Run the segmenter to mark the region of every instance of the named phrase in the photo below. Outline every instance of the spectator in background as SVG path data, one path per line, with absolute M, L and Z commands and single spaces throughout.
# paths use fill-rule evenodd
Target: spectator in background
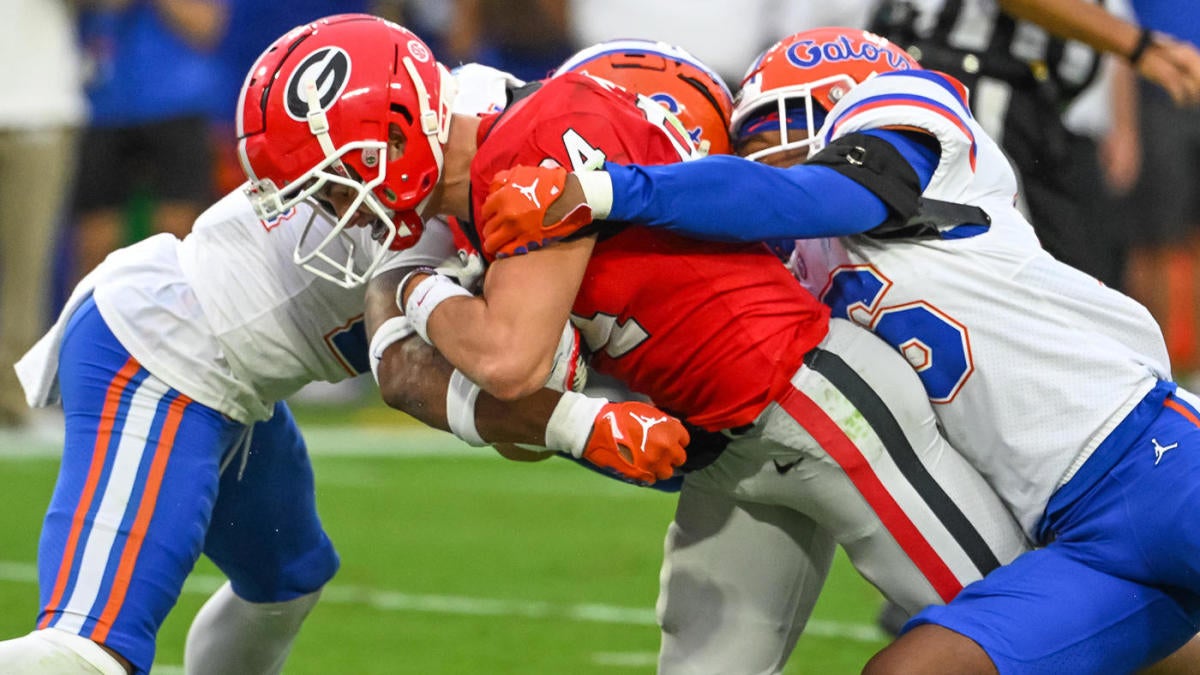
M 882 0 L 871 29 L 906 47 L 925 67 L 950 73 L 970 87 L 972 112 L 983 127 L 1000 143 L 1017 170 L 1024 207 L 1044 247 L 1059 259 L 1115 285 L 1121 285 L 1107 257 L 1114 244 L 1093 224 L 1087 207 L 1103 189 L 1098 171 L 1081 180 L 1077 152 L 1081 140 L 1064 126 L 1062 111 L 1093 81 L 1100 69 L 1099 53 L 1113 53 L 1133 63 L 1140 74 L 1157 82 L 1169 83 L 1177 103 L 1194 103 L 1200 100 L 1200 51 L 1170 39 L 1143 40 L 1138 26 L 1087 0 Z
M 1132 91 L 1136 84 L 1136 75 L 1125 60 L 1108 54 L 1100 57 L 1096 76 L 1062 112 L 1062 121 L 1069 134 L 1069 155 L 1074 159 L 1064 168 L 1068 171 L 1063 178 L 1071 194 L 1080 195 L 1079 204 L 1084 233 L 1090 236 L 1094 258 L 1086 270 L 1111 287 L 1123 290 L 1130 226 L 1132 214 L 1122 212 L 1122 197 L 1131 189 L 1137 168 L 1136 134 L 1130 134 L 1137 120 Z M 1105 0 L 1105 7 L 1115 15 L 1127 20 L 1134 20 L 1127 0 Z M 1069 49 L 1084 50 L 1084 45 L 1068 42 Z
M 0 72 L 0 153 L 0 428 L 21 426 L 29 413 L 11 365 L 43 333 L 48 300 L 50 255 L 72 171 L 77 129 L 87 111 L 80 78 L 80 56 L 71 13 L 66 0 L 6 0 L 0 11 L 0 60 L 9 65 Z
M 154 232 L 167 232 L 182 237 L 188 232 L 193 221 L 214 196 L 208 118 L 222 100 L 220 66 L 213 53 L 226 30 L 230 0 L 81 0 L 80 29 L 84 47 L 91 62 L 87 90 L 92 115 L 81 145 L 75 199 L 74 259 L 75 280 L 90 271 L 111 251 L 126 243 L 126 211 L 132 197 L 141 193 L 150 199 L 149 228 Z
M 457 3 L 443 0 L 398 0 L 402 7 L 401 18 L 396 21 L 424 38 L 427 44 L 435 54 L 449 54 L 446 42 L 446 36 L 457 17 Z M 452 60 L 447 60 L 447 67 L 455 67 L 456 63 Z
M 567 0 L 572 38 L 576 45 L 583 46 L 620 38 L 638 38 L 662 41 L 682 47 L 713 68 L 736 90 L 747 67 L 760 52 L 782 37 L 807 28 L 835 25 L 858 27 L 865 25 L 872 0 L 840 0 L 836 2 L 799 2 L 795 0 L 746 0 L 739 2 L 718 0 Z
M 1140 173 L 1129 201 L 1130 212 L 1136 215 L 1129 228 L 1129 268 L 1127 277 L 1128 293 L 1146 305 L 1162 326 L 1176 375 L 1195 377 L 1200 368 L 1200 350 L 1196 349 L 1200 332 L 1200 315 L 1196 309 L 1200 299 L 1200 168 L 1200 109 L 1174 106 L 1169 91 L 1154 83 L 1142 81 L 1136 92 L 1138 128 L 1130 137 L 1140 142 Z M 1130 0 L 1139 21 L 1143 27 L 1171 35 L 1193 45 L 1200 45 L 1200 5 L 1193 0 Z
M 453 0 L 449 23 L 441 40 L 445 48 L 446 61 L 450 68 L 461 63 L 476 61 L 511 73 L 520 79 L 531 80 L 547 78 L 574 50 L 568 31 L 568 4 L 566 0 Z

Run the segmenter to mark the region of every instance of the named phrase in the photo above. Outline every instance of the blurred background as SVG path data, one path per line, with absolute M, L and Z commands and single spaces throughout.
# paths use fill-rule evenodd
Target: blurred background
M 736 93 L 742 73 L 763 48 L 796 31 L 827 25 L 869 27 L 918 52 L 926 66 L 951 72 L 971 86 L 976 116 L 1009 153 L 1022 180 L 1023 206 L 1049 251 L 1146 304 L 1164 329 L 1177 380 L 1200 385 L 1197 300 L 1200 287 L 1200 204 L 1194 172 L 1200 165 L 1200 112 L 1175 107 L 1159 87 L 1138 78 L 1125 61 L 1046 36 L 1037 26 L 1007 15 L 989 0 L 292 0 L 6 0 L 0 10 L 0 131 L 0 470 L 16 488 L 0 522 L 0 623 L 0 633 L 18 635 L 36 599 L 34 559 L 38 526 L 53 484 L 62 420 L 30 415 L 10 366 L 41 335 L 75 283 L 111 251 L 155 232 L 185 236 L 199 212 L 243 180 L 234 155 L 234 112 L 243 77 L 262 49 L 291 27 L 333 13 L 370 12 L 399 21 L 424 38 L 444 64 L 482 62 L 530 80 L 544 77 L 575 50 L 609 38 L 650 38 L 683 46 L 722 75 Z M 369 377 L 336 385 L 311 385 L 291 401 L 314 453 L 322 511 L 345 559 L 342 573 L 301 636 L 289 672 L 651 672 L 658 638 L 653 615 L 662 534 L 674 501 L 662 493 L 619 486 L 557 461 L 517 466 L 414 423 L 379 403 Z M 789 673 L 853 672 L 884 643 L 874 623 L 879 597 L 840 560 Z M 1200 7 L 1186 0 L 1106 0 L 1108 12 L 1192 42 L 1200 41 Z M 180 664 L 183 629 L 217 577 L 206 567 L 163 632 L 160 673 Z M 618 531 L 610 527 L 614 511 L 628 516 Z
M 186 235 L 196 215 L 243 179 L 234 154 L 234 111 L 244 74 L 265 46 L 293 26 L 336 12 L 371 12 L 399 21 L 423 37 L 447 66 L 478 60 L 529 80 L 544 77 L 573 51 L 599 41 L 624 37 L 659 39 L 688 49 L 724 77 L 735 92 L 745 68 L 766 45 L 799 30 L 828 25 L 869 27 L 920 53 L 926 65 L 958 76 L 971 87 L 976 116 L 1010 154 L 1021 178 L 1026 210 L 1050 252 L 1145 303 L 1164 328 L 1177 378 L 1189 383 L 1200 369 L 1197 343 L 1200 241 L 1200 210 L 1192 167 L 1200 151 L 1200 112 L 1174 107 L 1159 87 L 1137 78 L 1123 60 L 1100 55 L 1078 43 L 1048 40 L 1036 25 L 1008 17 L 995 0 L 743 0 L 291 0 L 12 0 L 0 9 L 0 53 L 19 66 L 0 73 L 6 95 L 0 103 L 0 364 L 0 427 L 17 428 L 30 421 L 9 367 L 42 332 L 77 280 L 112 250 L 157 231 Z M 1195 41 L 1200 35 L 1200 9 L 1177 0 L 1101 0 L 1103 7 L 1118 16 Z M 313 386 L 304 396 L 339 399 L 370 394 L 361 381 L 336 387 Z M 1145 128 L 1175 130 L 1147 135 Z

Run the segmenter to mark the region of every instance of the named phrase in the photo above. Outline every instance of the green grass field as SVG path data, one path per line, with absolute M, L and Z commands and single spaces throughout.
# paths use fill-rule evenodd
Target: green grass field
M 495 674 L 514 673 L 653 673 L 658 638 L 653 615 L 663 533 L 674 509 L 672 496 L 618 484 L 558 459 L 529 465 L 506 462 L 489 451 L 469 449 L 448 435 L 428 431 L 376 405 L 360 408 L 300 408 L 297 413 L 313 451 L 320 512 L 342 556 L 342 567 L 306 624 L 285 671 L 290 674 L 347 673 Z M 5 507 L 0 516 L 0 637 L 16 636 L 29 630 L 37 610 L 35 554 L 40 520 L 54 483 L 58 460 L 46 449 L 26 457 L 21 436 L 0 436 L 0 486 Z M 872 624 L 880 598 L 839 556 L 827 588 L 786 672 L 824 675 L 856 672 L 884 642 Z M 179 673 L 186 625 L 221 578 L 212 565 L 202 560 L 160 634 L 156 673 Z

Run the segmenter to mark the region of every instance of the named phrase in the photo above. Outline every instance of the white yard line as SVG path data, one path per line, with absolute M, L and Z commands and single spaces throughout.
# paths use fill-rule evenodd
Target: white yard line
M 485 449 L 473 448 L 449 434 L 432 428 L 416 426 L 398 426 L 394 428 L 346 425 L 342 426 L 313 426 L 302 430 L 313 456 L 376 457 L 410 457 L 414 458 L 471 456 L 490 457 L 492 452 Z M 0 460 L 34 460 L 55 459 L 60 455 L 62 445 L 61 430 L 44 429 L 27 432 L 0 431 Z
M 564 619 L 582 622 L 640 626 L 656 626 L 654 609 L 594 604 L 569 604 L 529 600 L 513 600 L 451 595 L 416 594 L 366 587 L 334 583 L 322 593 L 321 602 L 369 607 L 380 611 L 479 616 L 518 617 L 537 619 Z M 805 634 L 864 642 L 872 642 L 886 639 L 876 627 L 866 624 L 819 620 L 810 620 Z M 34 584 L 37 579 L 37 565 L 12 561 L 0 561 L 0 581 Z M 183 593 L 208 596 L 225 581 L 219 576 L 193 574 L 184 585 Z M 614 654 L 607 655 L 615 662 L 628 657 Z
M 642 668 L 651 667 L 657 664 L 658 656 L 657 652 L 597 652 L 592 654 L 592 662 L 597 665 L 604 666 L 626 668 Z
M 573 620 L 583 622 L 643 626 L 655 626 L 654 609 L 592 604 L 565 604 L 540 601 L 510 600 L 463 596 L 413 594 L 374 588 L 344 585 L 335 582 L 323 592 L 321 602 L 371 607 L 380 611 Z M 355 426 L 313 426 L 303 431 L 314 457 L 371 457 L 420 458 L 473 456 L 490 459 L 494 456 L 478 448 L 473 448 L 444 432 L 417 426 L 387 428 Z M 42 430 L 34 433 L 0 432 L 0 460 L 56 460 L 61 451 L 60 431 Z M 872 643 L 886 638 L 874 625 L 813 619 L 805 629 L 808 635 Z M 596 664 L 617 667 L 644 667 L 654 665 L 658 656 L 651 652 L 602 652 L 592 655 Z M 36 584 L 37 572 L 34 564 L 0 560 L 0 581 Z M 193 574 L 187 581 L 183 592 L 194 595 L 210 595 L 224 580 L 219 577 Z

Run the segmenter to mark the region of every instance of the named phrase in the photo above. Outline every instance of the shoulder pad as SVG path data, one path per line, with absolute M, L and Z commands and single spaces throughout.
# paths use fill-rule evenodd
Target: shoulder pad
M 889 238 L 940 237 L 943 230 L 966 224 L 990 225 L 990 217 L 980 207 L 922 197 L 918 176 L 910 164 L 892 144 L 876 136 L 860 133 L 854 133 L 837 138 L 809 160 L 808 164 L 827 166 L 868 189 L 883 201 L 889 210 L 889 218 L 867 234 L 872 237 Z

